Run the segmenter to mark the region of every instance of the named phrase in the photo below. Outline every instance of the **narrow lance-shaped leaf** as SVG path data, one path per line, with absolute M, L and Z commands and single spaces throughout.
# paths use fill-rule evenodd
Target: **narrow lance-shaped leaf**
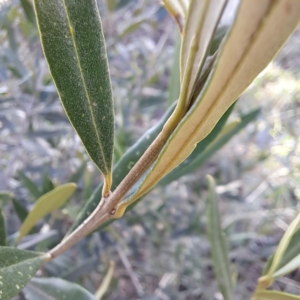
M 214 272 L 218 283 L 218 286 L 225 300 L 230 300 L 233 296 L 233 291 L 230 268 L 226 237 L 221 227 L 221 217 L 219 212 L 218 203 L 218 197 L 215 190 L 215 185 L 214 180 L 211 176 L 207 176 L 209 189 L 208 193 L 207 214 L 207 224 L 208 236 L 210 243 L 211 254 L 214 268 Z
M 186 24 L 184 28 L 181 52 L 181 67 L 180 65 L 181 80 L 182 86 L 187 79 L 188 81 L 187 91 L 185 99 L 186 103 L 188 107 L 191 94 L 196 81 L 199 76 L 205 61 L 206 56 L 207 56 L 212 39 L 223 10 L 227 1 L 225 0 L 212 0 L 210 1 L 206 0 L 202 1 L 194 0 L 189 1 L 189 7 Z M 188 75 L 189 71 L 191 75 Z
M 286 265 L 285 264 L 280 271 L 278 268 L 281 263 L 281 262 L 284 257 L 285 252 L 286 252 L 294 234 L 295 234 L 300 224 L 300 214 L 297 215 L 297 216 L 290 225 L 283 236 L 274 254 L 272 259 L 269 262 L 267 266 L 268 270 L 266 274 L 258 279 L 258 289 L 261 290 L 266 288 L 271 285 L 274 280 L 275 279 L 281 275 L 280 273 L 285 274 L 286 269 Z M 290 266 L 295 264 L 294 260 L 295 258 L 297 263 L 297 258 L 296 256 L 293 260 L 288 263 L 292 265 L 288 266 L 290 269 Z M 274 274 L 276 270 L 278 270 L 276 276 L 275 274 Z M 282 269 L 285 270 L 282 272 Z
M 103 188 L 103 196 L 110 190 L 112 180 L 111 175 L 114 134 L 114 116 L 111 86 L 104 40 L 100 18 L 95 0 L 34 0 L 39 29 L 44 52 L 61 100 L 71 122 L 81 139 L 88 153 L 103 174 L 105 181 Z
M 20 293 L 23 288 L 27 283 L 35 274 L 36 272 L 47 258 L 47 254 L 21 250 L 16 248 L 6 247 L 0 247 L 0 290 L 1 300 L 10 300 L 15 296 Z
M 28 212 L 26 208 L 21 204 L 20 205 L 19 201 L 14 198 L 12 198 L 13 205 L 16 212 L 21 222 L 22 224 L 28 215 Z
M 286 249 L 282 258 L 276 270 L 276 271 L 284 267 L 285 266 L 295 258 L 299 255 L 300 251 L 300 242 L 299 244 L 300 238 L 300 229 L 299 227 L 292 237 L 291 240 L 288 245 L 287 249 Z M 262 275 L 266 275 L 268 272 L 273 262 L 274 257 L 274 253 L 268 260 L 263 270 Z
M 275 291 L 263 290 L 265 291 L 262 291 L 255 293 L 251 299 L 252 300 L 299 300 L 300 298 L 300 296 L 298 296 L 281 292 Z
M 23 184 L 29 191 L 35 199 L 38 199 L 42 194 L 42 193 L 38 188 L 34 182 L 22 172 L 20 170 L 18 173 Z
M 34 25 L 36 25 L 36 20 L 33 7 L 30 1 L 31 0 L 20 0 L 22 6 L 27 19 Z
M 4 217 L 2 211 L 1 207 L 0 209 L 0 246 L 5 246 L 6 244 L 6 229 Z
M 69 282 L 60 278 L 49 277 L 51 278 L 33 278 L 25 288 L 24 293 L 27 298 L 31 300 L 51 299 L 60 300 L 65 300 L 69 299 L 76 300 L 96 300 L 96 298 L 89 292 L 76 283 Z
M 286 251 L 291 240 L 293 236 L 300 224 L 300 214 L 298 214 L 298 215 L 293 221 L 288 228 L 282 238 L 274 254 L 274 257 L 272 263 L 268 272 L 267 275 L 268 276 L 272 277 L 275 271 L 279 265 L 284 255 L 285 251 Z
M 203 90 L 194 104 L 171 135 L 150 171 L 135 193 L 131 198 L 119 203 L 116 216 L 120 216 L 126 207 L 148 191 L 163 177 L 178 165 L 192 153 L 198 142 L 207 136 L 224 113 L 272 59 L 297 26 L 300 20 L 300 1 L 296 0 L 269 1 L 265 0 L 245 0 L 240 2 L 237 15 L 231 29 L 222 45 L 209 78 Z
M 33 208 L 29 213 L 25 220 L 20 229 L 19 234 L 17 241 L 18 242 L 29 232 L 36 223 L 39 220 L 48 214 L 52 211 L 58 208 L 64 204 L 68 198 L 72 195 L 76 188 L 76 184 L 72 183 L 68 183 L 58 187 L 47 193 L 38 199 Z
M 200 168 L 205 162 L 221 148 L 231 140 L 238 132 L 244 128 L 251 122 L 256 118 L 260 111 L 261 110 L 257 109 L 248 114 L 241 117 L 239 121 L 237 121 L 230 123 L 223 128 L 222 123 L 224 124 L 225 119 L 226 115 L 223 116 L 209 135 L 196 145 L 197 146 L 191 155 L 181 164 L 177 167 L 159 182 L 160 185 L 165 185 L 185 175 L 193 172 Z M 229 114 L 226 112 L 227 116 Z

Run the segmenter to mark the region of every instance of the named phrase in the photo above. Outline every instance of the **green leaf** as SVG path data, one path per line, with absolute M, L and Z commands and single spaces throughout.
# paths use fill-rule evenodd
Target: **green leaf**
M 6 244 L 6 229 L 4 216 L 2 212 L 2 210 L 0 207 L 0 246 L 5 246 Z
M 115 166 L 113 172 L 113 179 L 112 190 L 114 190 L 124 178 L 153 141 L 161 131 L 166 121 L 174 110 L 176 103 L 174 103 L 167 111 L 158 123 L 147 131 L 134 145 L 130 147 L 118 162 Z M 99 199 L 101 199 L 101 194 L 102 184 L 100 184 L 95 190 L 83 208 L 81 212 L 77 217 L 74 223 L 68 232 L 69 233 L 76 229 L 93 211 L 99 203 Z M 111 223 L 112 221 L 108 222 Z M 103 228 L 103 226 L 100 227 Z
M 299 268 L 300 264 L 300 254 L 299 254 L 295 257 L 285 265 L 281 268 L 279 269 L 273 274 L 273 278 L 276 278 L 281 277 Z
M 16 248 L 6 247 L 0 247 L 0 290 L 1 300 L 9 300 L 13 297 L 20 293 L 20 292 L 27 283 L 35 274 L 40 267 L 47 258 L 46 254 L 22 250 Z
M 221 217 L 219 212 L 218 203 L 218 196 L 216 193 L 214 180 L 211 176 L 207 176 L 209 189 L 208 193 L 207 214 L 207 225 L 208 237 L 210 242 L 211 254 L 212 257 L 215 275 L 218 283 L 218 286 L 225 300 L 233 299 L 233 288 L 232 284 L 229 259 L 228 252 L 227 244 L 225 234 L 221 227 Z
M 288 228 L 282 238 L 274 254 L 274 257 L 272 263 L 268 272 L 266 276 L 269 277 L 273 277 L 275 272 L 278 268 L 283 257 L 286 251 L 293 236 L 297 230 L 300 224 L 300 214 L 298 214 L 298 215 L 293 221 Z
M 169 82 L 168 86 L 168 90 L 167 105 L 168 107 L 178 99 L 180 92 L 180 55 L 181 39 L 180 35 L 176 30 L 176 39 L 173 56 L 173 61 L 172 66 L 170 72 Z
M 225 36 L 228 31 L 228 26 L 222 26 L 217 29 L 213 38 L 213 40 L 210 47 L 209 54 L 212 55 L 218 50 Z
M 0 207 L 4 207 L 4 205 L 10 201 L 11 201 L 11 200 L 14 196 L 14 194 L 8 191 L 0 191 Z
M 298 296 L 281 292 L 275 291 L 271 291 L 266 290 L 262 291 L 255 293 L 251 299 L 252 300 L 293 300 L 300 299 L 300 296 Z
M 17 241 L 18 242 L 29 232 L 36 223 L 39 220 L 45 216 L 52 211 L 58 208 L 64 204 L 68 198 L 72 195 L 76 188 L 76 184 L 72 183 L 69 183 L 62 185 L 47 193 L 38 199 L 33 208 L 29 213 L 27 217 L 22 225 L 20 229 L 19 234 Z
M 21 180 L 23 184 L 29 191 L 35 199 L 38 199 L 42 194 L 41 190 L 40 192 L 39 190 L 34 182 L 22 172 L 20 170 L 18 173 Z
M 300 19 L 300 1 L 289 2 L 290 8 L 286 10 L 286 1 L 264 2 L 259 6 L 251 0 L 243 0 L 240 4 L 235 20 L 215 60 L 213 68 L 199 96 L 172 133 L 149 172 L 138 188 L 136 193 L 129 198 L 119 203 L 116 215 L 125 206 L 133 202 L 149 191 L 155 184 L 188 157 L 193 151 L 197 144 L 209 134 L 225 112 L 251 83 L 255 78 L 269 63 L 296 27 Z M 174 113 L 163 128 L 167 131 L 174 120 L 176 113 Z M 180 107 L 174 111 L 180 113 Z
M 238 132 L 244 128 L 257 117 L 261 110 L 259 109 L 254 110 L 248 114 L 241 117 L 239 122 L 236 122 L 229 124 L 223 128 L 223 127 L 233 108 L 233 106 L 228 109 L 228 110 L 222 117 L 214 128 L 209 135 L 196 145 L 197 146 L 193 152 L 186 160 L 160 181 L 159 185 L 165 185 L 185 175 L 192 173 L 198 169 L 213 155 L 233 138 Z
M 26 218 L 28 214 L 28 213 L 27 209 L 22 205 L 17 200 L 13 198 L 12 200 L 14 208 L 22 224 Z
M 43 49 L 52 75 L 65 110 L 71 122 L 81 139 L 88 153 L 103 174 L 105 181 L 103 189 L 103 195 L 109 191 L 112 183 L 111 172 L 112 164 L 114 133 L 114 118 L 112 93 L 104 38 L 99 14 L 95 0 L 56 0 L 52 1 L 44 0 L 34 0 Z
M 43 194 L 44 194 L 54 189 L 55 187 L 52 181 L 48 176 L 46 172 L 47 171 L 44 171 L 42 184 L 43 188 Z
M 299 227 L 292 237 L 284 254 L 276 270 L 276 271 L 280 269 L 286 265 L 299 255 L 300 251 L 300 229 Z M 274 256 L 275 255 L 270 256 L 266 264 L 262 273 L 262 275 L 266 275 L 268 272 L 273 261 Z
M 30 1 L 28 0 L 20 0 L 22 6 L 26 17 L 28 21 L 29 21 L 34 25 L 36 25 L 36 20 L 34 10 L 32 5 Z
M 69 182 L 71 182 L 78 183 L 79 181 L 82 177 L 85 171 L 87 165 L 87 161 L 84 161 L 79 167 L 74 174 L 72 174 L 69 180 Z
M 71 299 L 74 300 L 96 300 L 96 298 L 89 292 L 76 283 L 72 283 L 62 279 L 53 277 L 47 278 L 40 278 L 34 277 L 29 283 L 24 290 L 24 293 L 27 299 L 34 300 L 48 299 L 63 300 Z

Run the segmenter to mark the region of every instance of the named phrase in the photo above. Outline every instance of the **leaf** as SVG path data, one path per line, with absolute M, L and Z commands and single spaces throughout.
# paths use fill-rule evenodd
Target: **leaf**
M 17 199 L 12 198 L 13 205 L 16 212 L 22 224 L 26 218 L 28 214 L 28 213 L 27 209 L 16 200 Z
M 280 269 L 286 265 L 296 257 L 300 252 L 300 242 L 299 244 L 300 236 L 300 228 L 298 228 L 296 232 L 293 235 L 288 245 L 287 249 L 286 249 L 282 258 L 276 270 L 276 271 Z M 266 275 L 268 272 L 273 261 L 274 255 L 274 253 L 268 260 L 266 264 L 262 273 L 262 275 Z
M 168 107 L 178 99 L 180 92 L 180 65 L 179 67 L 180 61 L 180 55 L 181 39 L 180 35 L 176 32 L 176 39 L 173 56 L 173 61 L 170 73 L 168 88 L 167 105 Z
M 64 204 L 68 198 L 72 195 L 76 188 L 76 184 L 72 183 L 68 183 L 57 187 L 51 191 L 47 193 L 38 199 L 33 208 L 29 213 L 25 220 L 20 229 L 19 234 L 17 241 L 18 242 L 29 232 L 36 223 L 39 220 L 45 216 L 52 211 L 58 208 Z
M 5 246 L 6 244 L 6 229 L 4 216 L 2 212 L 2 210 L 0 207 L 0 246 Z
M 61 100 L 70 121 L 80 137 L 88 153 L 103 174 L 105 181 L 103 189 L 103 196 L 109 191 L 112 183 L 111 172 L 113 151 L 114 129 L 114 118 L 112 94 L 105 44 L 100 18 L 95 0 L 56 0 L 52 1 L 44 0 L 35 0 L 35 6 L 43 49 Z
M 226 110 L 233 104 L 240 95 L 251 83 L 254 79 L 269 63 L 296 27 L 300 19 L 300 1 L 261 1 L 259 5 L 251 0 L 243 0 L 240 4 L 236 18 L 215 60 L 215 64 L 203 89 L 196 101 L 175 129 L 147 175 L 140 185 L 135 194 L 131 198 L 119 203 L 119 209 L 135 201 L 147 192 L 162 178 L 188 157 L 194 150 L 198 142 L 202 140 L 210 133 Z M 164 128 L 168 126 L 169 119 Z M 116 215 L 120 215 L 118 209 Z
M 274 273 L 273 276 L 273 278 L 276 278 L 281 277 L 299 268 L 300 264 L 300 254 L 299 254 L 295 257 L 285 265 Z
M 116 6 L 116 0 L 106 0 L 106 5 L 109 11 L 112 12 L 115 10 Z
M 19 171 L 18 173 L 21 180 L 23 184 L 29 191 L 35 199 L 37 199 L 43 194 L 39 190 L 36 185 L 30 178 L 26 176 L 23 172 Z
M 135 31 L 140 28 L 141 24 L 145 22 L 148 19 L 143 19 L 139 20 L 133 23 L 128 26 L 121 32 L 117 38 L 117 42 L 118 41 L 125 37 L 126 35 L 131 34 Z
M 76 283 L 72 283 L 62 279 L 53 277 L 43 278 L 34 277 L 29 283 L 24 290 L 24 293 L 27 299 L 34 300 L 46 299 L 65 300 L 69 299 L 76 300 L 96 300 L 96 298 L 89 292 Z
M 233 288 L 231 279 L 230 264 L 229 260 L 227 244 L 225 234 L 221 227 L 221 217 L 219 212 L 218 203 L 218 197 L 215 190 L 215 186 L 214 179 L 208 175 L 207 177 L 208 181 L 208 185 L 209 191 L 208 190 L 207 217 L 208 222 L 207 225 L 208 236 L 210 243 L 211 253 L 214 269 L 215 274 L 218 284 L 218 286 L 225 300 L 233 299 Z
M 244 128 L 251 122 L 255 119 L 260 112 L 260 109 L 254 110 L 248 114 L 241 117 L 240 121 L 231 123 L 223 128 L 224 124 L 229 116 L 233 107 L 231 107 L 222 117 L 214 128 L 209 135 L 196 145 L 197 146 L 193 152 L 188 158 L 165 177 L 160 181 L 159 185 L 165 185 L 183 176 L 191 173 L 197 170 L 213 155 L 221 148 L 228 143 L 231 138 L 235 136 L 238 132 Z
M 214 36 L 213 35 L 213 40 L 210 47 L 209 52 L 210 55 L 213 55 L 219 48 L 225 36 L 228 31 L 228 26 L 222 26 L 218 28 L 217 29 Z
M 292 238 L 300 224 L 300 214 L 298 214 L 298 215 L 289 226 L 282 238 L 274 254 L 274 257 L 272 263 L 268 272 L 266 276 L 271 277 L 273 277 L 274 272 L 275 272 L 280 264 L 281 261 L 285 253 Z
M 108 270 L 102 282 L 95 295 L 95 297 L 99 300 L 101 300 L 105 294 L 108 290 L 113 277 L 114 269 L 115 265 L 113 261 L 110 261 L 109 269 Z
M 183 3 L 179 0 L 162 0 L 163 3 L 165 7 L 169 14 L 173 17 L 177 24 L 180 30 L 180 32 L 182 32 L 183 26 L 186 16 L 187 10 L 186 5 L 180 5 Z
M 114 190 L 124 178 L 130 170 L 143 154 L 149 146 L 157 136 L 162 129 L 167 119 L 169 118 L 175 107 L 176 103 L 174 103 L 167 111 L 158 123 L 147 131 L 133 146 L 129 148 L 115 166 L 113 172 L 113 179 L 112 190 Z M 93 211 L 99 203 L 99 199 L 101 198 L 101 194 L 102 184 L 100 184 L 95 190 L 83 208 L 81 212 L 77 217 L 74 223 L 68 232 L 69 233 L 76 229 Z
M 79 167 L 74 174 L 72 174 L 69 180 L 69 182 L 71 182 L 78 183 L 79 181 L 82 177 L 85 171 L 87 165 L 87 161 L 84 161 Z
M 11 201 L 11 200 L 14 196 L 14 194 L 8 191 L 7 191 L 3 190 L 5 191 L 0 191 L 0 207 L 4 207 L 4 206 L 7 202 Z
M 30 1 L 28 0 L 20 0 L 22 8 L 23 8 L 25 15 L 28 21 L 29 21 L 34 25 L 36 25 L 36 20 L 34 10 L 32 5 Z
M 227 1 L 225 0 L 214 0 L 210 1 L 206 0 L 202 1 L 194 0 L 190 0 L 186 23 L 184 27 L 180 61 L 181 63 L 180 69 L 182 88 L 183 96 L 182 100 L 189 106 L 189 101 L 195 84 L 200 74 L 210 47 L 217 25 Z M 185 84 L 187 81 L 187 92 L 183 91 Z
M 44 170 L 43 179 L 42 185 L 43 187 L 43 194 L 44 194 L 54 189 L 55 187 L 52 181 L 48 176 L 46 172 Z
M 275 279 L 283 274 L 298 263 L 298 259 L 296 255 L 289 263 L 287 263 L 288 267 L 284 266 L 279 271 L 278 268 L 282 261 L 290 243 L 300 224 L 300 212 L 290 225 L 283 236 L 275 252 L 271 258 L 267 263 L 267 265 L 263 271 L 264 275 L 258 279 L 258 289 L 264 289 L 271 285 L 274 280 Z
M 17 295 L 32 277 L 41 266 L 47 258 L 46 254 L 22 250 L 16 248 L 6 247 L 0 247 L 0 294 L 2 300 L 9 300 L 13 297 Z
M 255 293 L 251 299 L 252 300 L 293 300 L 300 299 L 300 296 L 296 296 L 294 295 L 276 291 L 263 290 L 265 291 L 262 291 Z

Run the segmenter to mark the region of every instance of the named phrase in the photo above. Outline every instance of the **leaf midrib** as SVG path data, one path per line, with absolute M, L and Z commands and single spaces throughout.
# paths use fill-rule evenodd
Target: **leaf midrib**
M 78 53 L 76 42 L 74 36 L 74 30 L 71 23 L 69 15 L 67 6 L 65 2 L 65 0 L 62 0 L 68 24 L 70 31 L 72 28 L 72 33 L 70 33 L 73 46 L 80 73 L 80 75 L 84 89 L 85 94 L 88 101 L 88 105 L 92 120 L 92 122 L 97 138 L 97 142 L 99 146 L 100 152 L 105 169 L 107 175 L 109 173 L 109 169 L 107 166 L 104 153 L 101 142 L 98 130 L 96 125 L 94 113 L 93 113 L 91 100 L 88 91 L 83 73 L 81 64 L 80 59 Z
M 6 270 L 13 267 L 18 265 L 22 265 L 28 263 L 37 259 L 38 258 L 42 258 L 42 256 L 38 256 L 28 259 L 23 260 L 19 262 L 15 263 L 3 268 L 0 268 L 0 271 Z

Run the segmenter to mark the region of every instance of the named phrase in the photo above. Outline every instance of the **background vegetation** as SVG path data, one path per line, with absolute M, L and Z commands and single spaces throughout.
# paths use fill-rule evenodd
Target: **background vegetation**
M 105 299 L 221 299 L 214 277 L 206 234 L 206 206 L 207 190 L 206 173 L 216 178 L 224 229 L 229 239 L 231 264 L 236 283 L 235 299 L 248 299 L 255 288 L 263 266 L 299 209 L 300 186 L 299 175 L 299 159 L 300 67 L 300 30 L 293 35 L 274 61 L 254 82 L 235 107 L 232 119 L 261 106 L 259 118 L 250 124 L 198 170 L 148 194 L 138 206 L 104 231 L 95 233 L 81 241 L 77 246 L 45 266 L 42 271 L 44 276 L 56 276 L 82 284 L 85 288 L 94 293 L 102 282 L 111 261 L 115 264 L 113 279 Z M 41 250 L 55 244 L 66 232 L 90 195 L 101 180 L 101 176 L 89 159 L 80 141 L 64 113 L 43 55 L 34 18 L 26 8 L 27 1 L 1 1 L 0 2 L 0 188 L 1 192 L 0 205 L 3 211 L 9 236 L 13 240 L 22 220 L 37 198 L 57 185 L 72 181 L 79 183 L 77 191 L 61 211 L 57 211 L 38 223 L 31 236 L 23 239 L 20 248 Z M 114 93 L 116 124 L 115 162 L 149 128 L 158 122 L 170 103 L 170 94 L 176 89 L 176 83 L 170 84 L 176 41 L 177 28 L 159 1 L 119 1 L 98 1 L 103 23 Z M 275 289 L 300 295 L 300 274 L 298 270 L 272 284 Z

